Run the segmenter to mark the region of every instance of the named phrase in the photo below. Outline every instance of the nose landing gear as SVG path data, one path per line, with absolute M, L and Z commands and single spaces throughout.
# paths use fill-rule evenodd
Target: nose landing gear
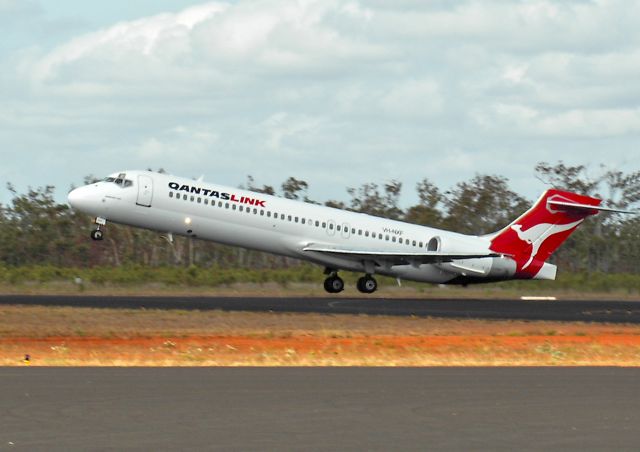
M 96 240 L 94 241 L 99 241 L 103 240 L 103 231 L 99 228 L 102 226 L 106 225 L 106 219 L 99 217 L 97 217 L 94 222 L 97 224 L 97 228 L 94 230 L 92 230 L 90 235 L 91 239 Z
M 92 230 L 90 235 L 92 239 L 96 241 L 100 241 L 103 240 L 103 232 L 99 229 L 95 229 L 97 230 Z

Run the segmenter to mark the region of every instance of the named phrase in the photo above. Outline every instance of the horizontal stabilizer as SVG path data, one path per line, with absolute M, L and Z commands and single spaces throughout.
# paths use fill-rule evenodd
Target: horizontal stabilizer
M 550 206 L 558 208 L 559 210 L 572 211 L 570 210 L 585 211 L 598 211 L 615 213 L 630 214 L 636 214 L 640 213 L 640 212 L 636 211 L 631 211 L 592 205 L 569 202 L 563 201 L 559 201 L 550 199 L 546 202 Z

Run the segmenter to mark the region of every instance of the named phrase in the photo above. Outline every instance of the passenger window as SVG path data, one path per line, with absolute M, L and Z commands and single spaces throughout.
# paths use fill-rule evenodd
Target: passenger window
M 358 235 L 360 235 L 361 236 L 363 231 L 360 229 L 358 231 Z
M 194 196 L 190 196 L 190 201 L 193 202 L 195 198 Z
M 281 220 L 285 220 L 285 214 L 281 214 Z
M 356 229 L 354 228 L 351 229 L 351 234 L 354 235 L 355 235 L 356 231 Z
M 267 217 L 270 218 L 271 216 L 271 212 L 269 211 L 267 211 Z
M 254 208 L 253 210 L 253 214 L 257 214 L 257 208 Z
M 183 200 L 185 200 L 185 202 L 188 198 L 186 194 L 183 194 Z
M 323 221 L 322 226 L 323 229 L 326 228 L 326 222 L 324 222 Z
M 341 226 L 339 225 L 337 225 L 336 228 L 338 232 L 341 231 Z
M 207 198 L 204 199 L 204 204 L 207 205 L 208 205 L 208 201 L 209 202 Z
M 413 240 L 412 244 L 415 248 L 416 244 L 416 242 L 417 241 Z
M 317 219 L 315 222 L 315 226 L 318 227 L 319 227 L 320 223 Z
M 242 212 L 244 211 L 244 208 L 241 204 L 239 207 L 239 211 Z
M 369 231 L 365 231 L 365 237 L 369 237 Z
M 225 208 L 228 209 L 229 207 L 229 203 L 227 203 L 229 202 L 225 203 Z
M 389 235 L 386 235 L 385 238 L 386 241 L 389 241 Z
M 304 224 L 302 225 L 306 224 L 306 219 L 304 218 L 301 219 L 301 224 Z
M 334 224 L 332 223 L 329 224 L 329 229 L 332 230 L 334 229 Z
M 169 192 L 169 197 L 172 198 L 173 198 L 174 195 L 173 192 Z
M 234 212 L 237 208 L 236 204 L 233 204 L 232 206 L 232 210 L 234 210 Z
M 396 237 L 394 236 L 392 236 L 392 242 L 396 242 Z
M 218 203 L 218 207 L 220 207 L 221 208 L 223 204 L 220 200 Z
M 399 244 L 402 244 L 403 243 L 403 239 L 401 238 L 398 239 Z
M 294 218 L 295 223 L 298 223 L 299 219 L 297 216 Z
M 201 203 L 202 202 L 202 198 L 200 197 L 198 197 L 197 200 L 198 203 Z
M 423 246 L 423 242 L 419 242 L 419 247 L 422 248 Z
M 287 217 L 289 222 L 293 221 L 292 220 L 292 216 L 290 215 Z
M 260 210 L 260 215 L 263 216 L 264 216 L 264 212 L 266 212 L 264 210 Z

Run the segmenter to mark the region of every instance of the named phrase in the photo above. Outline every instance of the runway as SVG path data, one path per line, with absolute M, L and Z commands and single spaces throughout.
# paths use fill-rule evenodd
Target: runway
M 640 399 L 636 396 L 640 369 L 600 368 L 181 368 L 0 368 L 0 450 L 306 450 L 328 451 L 341 450 L 582 450 L 639 450 L 640 440 L 636 430 L 640 422 Z
M 1 295 L 0 305 L 31 305 L 88 307 L 101 308 L 215 310 L 263 312 L 295 312 L 337 314 L 354 314 L 487 319 L 510 319 L 634 323 L 640 323 L 640 302 L 626 301 L 570 300 L 554 301 L 491 300 L 485 299 L 404 299 L 323 297 L 317 298 L 295 297 L 282 298 L 266 297 L 185 297 L 177 296 L 167 297 L 95 296 L 53 296 Z

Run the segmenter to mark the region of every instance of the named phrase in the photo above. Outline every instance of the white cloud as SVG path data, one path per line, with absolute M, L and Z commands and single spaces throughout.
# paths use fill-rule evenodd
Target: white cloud
M 190 8 L 178 13 L 167 13 L 130 22 L 121 22 L 109 28 L 76 38 L 23 67 L 23 73 L 38 83 L 46 84 L 48 88 L 76 83 L 85 80 L 107 84 L 115 89 L 136 81 L 176 79 L 181 83 L 200 82 L 214 74 L 213 81 L 217 83 L 216 73 L 245 74 L 248 68 L 254 74 L 276 71 L 326 71 L 342 63 L 352 64 L 358 59 L 376 58 L 383 49 L 343 34 L 326 23 L 328 16 L 336 14 L 353 21 L 368 21 L 369 16 L 353 3 L 339 8 L 340 2 L 286 2 L 278 0 L 268 0 L 234 5 L 223 3 L 210 3 Z
M 299 141 L 301 136 L 315 132 L 321 124 L 322 121 L 318 118 L 314 118 L 306 116 L 294 116 L 283 112 L 279 112 L 266 119 L 262 125 L 262 127 L 266 134 L 265 146 L 270 150 L 276 152 L 289 149 L 293 146 L 292 141 Z
M 28 179 L 33 172 L 25 162 L 45 159 L 51 166 L 52 182 L 64 186 L 88 173 L 102 173 L 129 167 L 161 167 L 194 176 L 213 168 L 223 183 L 239 184 L 249 172 L 266 183 L 277 184 L 289 176 L 307 177 L 320 198 L 344 198 L 344 187 L 391 178 L 403 179 L 408 190 L 425 175 L 445 185 L 478 172 L 506 174 L 523 186 L 536 186 L 530 169 L 538 160 L 603 161 L 602 146 L 607 146 L 606 162 L 624 161 L 634 153 L 639 133 L 640 74 L 640 5 L 620 0 L 568 1 L 535 0 L 530 2 L 463 0 L 452 2 L 424 2 L 247 0 L 209 3 L 114 24 L 56 45 L 44 40 L 0 56 L 5 71 L 0 75 L 0 148 L 6 173 Z M 37 11 L 25 12 L 22 1 L 0 0 L 0 17 L 9 7 L 38 18 Z M 518 162 L 509 161 L 510 151 L 518 149 Z
M 145 138 L 142 142 L 132 147 L 131 152 L 142 162 L 162 162 L 166 165 L 176 165 L 179 161 L 182 165 L 186 162 L 196 165 L 205 159 L 214 151 L 219 139 L 218 135 L 205 126 L 191 128 L 182 126 L 177 126 L 153 136 Z
M 543 112 L 524 105 L 510 104 L 495 104 L 489 112 L 475 114 L 475 118 L 479 125 L 495 133 L 502 131 L 506 135 L 517 135 L 545 137 L 586 138 L 600 138 L 640 133 L 640 108 L 626 109 L 596 109 L 592 110 L 578 109 L 563 111 L 559 113 Z
M 443 107 L 443 101 L 438 84 L 432 80 L 411 80 L 406 82 L 393 86 L 389 92 L 381 99 L 380 106 L 387 114 L 397 116 L 401 118 L 414 117 L 426 117 L 440 113 Z
M 76 74 L 81 77 L 87 75 L 100 79 L 99 73 L 114 74 L 113 69 L 122 72 L 125 67 L 116 64 L 130 58 L 160 57 L 169 60 L 176 54 L 189 53 L 184 42 L 194 27 L 226 9 L 225 5 L 214 3 L 190 8 L 177 14 L 163 14 L 130 22 L 123 22 L 106 29 L 76 38 L 50 52 L 33 66 L 33 78 L 40 82 L 52 82 L 66 66 L 71 66 L 78 61 L 85 60 L 95 63 L 100 62 L 105 63 L 94 72 Z M 115 67 L 109 67 L 109 63 L 116 63 Z M 162 44 L 169 44 L 169 49 L 165 48 Z
M 594 137 L 599 138 L 610 136 L 615 136 L 632 134 L 636 134 L 640 132 L 640 108 L 625 110 L 620 109 L 608 110 L 573 110 L 545 118 L 539 122 L 536 126 L 540 133 L 547 135 L 558 136 Z

